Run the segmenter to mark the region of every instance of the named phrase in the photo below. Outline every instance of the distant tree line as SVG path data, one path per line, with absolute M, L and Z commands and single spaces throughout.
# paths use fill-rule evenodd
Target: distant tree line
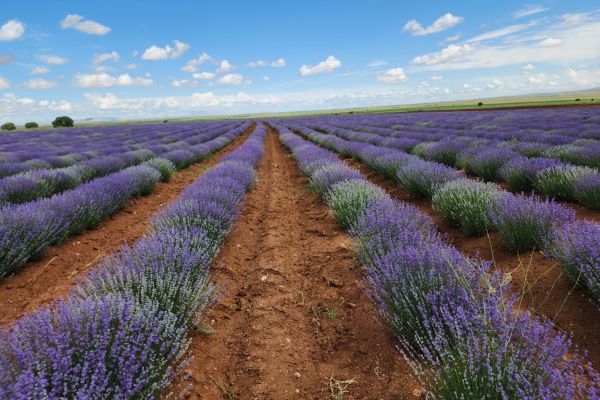
M 74 123 L 73 119 L 67 116 L 59 116 L 52 122 L 52 126 L 55 128 L 73 127 Z M 4 131 L 9 131 L 16 130 L 17 126 L 12 122 L 6 122 L 0 126 L 0 129 Z M 39 124 L 36 122 L 28 122 L 24 124 L 25 129 L 30 129 L 39 128 Z

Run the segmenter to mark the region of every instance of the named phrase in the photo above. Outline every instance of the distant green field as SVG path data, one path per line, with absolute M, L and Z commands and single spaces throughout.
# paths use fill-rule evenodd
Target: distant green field
M 289 112 L 260 113 L 227 115 L 214 115 L 172 118 L 129 120 L 102 122 L 76 122 L 76 126 L 81 127 L 111 125 L 126 125 L 146 123 L 162 123 L 166 120 L 170 122 L 186 122 L 206 120 L 280 118 L 316 115 L 350 114 L 385 113 L 414 112 L 440 111 L 477 110 L 487 110 L 520 107 L 569 106 L 596 105 L 600 106 L 600 90 L 577 93 L 561 93 L 548 95 L 498 98 L 444 102 L 385 106 L 349 108 L 341 109 L 313 110 Z M 51 125 L 40 125 L 40 129 L 49 129 Z M 18 130 L 26 130 L 19 125 Z

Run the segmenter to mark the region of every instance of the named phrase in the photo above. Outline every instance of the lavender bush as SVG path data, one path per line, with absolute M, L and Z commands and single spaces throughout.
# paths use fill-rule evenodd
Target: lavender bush
M 542 250 L 549 248 L 555 230 L 560 229 L 562 225 L 575 220 L 576 215 L 573 209 L 563 207 L 551 200 L 544 200 L 536 196 L 521 195 L 508 195 L 496 200 L 489 210 L 489 217 L 492 225 L 501 238 L 504 246 L 514 253 L 535 249 Z
M 595 210 L 600 211 L 600 173 L 594 173 L 583 177 L 584 178 L 579 179 L 574 183 L 573 196 L 579 202 Z
M 159 311 L 152 303 L 148 302 L 143 306 L 123 296 L 108 296 L 95 299 L 81 300 L 66 300 L 48 308 L 43 308 L 22 318 L 0 333 L 0 361 L 3 367 L 0 371 L 0 397 L 8 399 L 59 398 L 71 399 L 90 398 L 154 398 L 171 381 L 182 362 L 188 345 L 185 326 L 180 326 L 174 314 Z
M 587 167 L 563 165 L 558 165 L 547 168 L 538 172 L 534 182 L 534 187 L 536 191 L 545 196 L 557 199 L 570 200 L 575 200 L 575 186 L 578 181 L 586 177 L 598 173 L 594 170 Z
M 430 198 L 445 183 L 463 178 L 461 173 L 453 169 L 438 163 L 425 161 L 416 159 L 408 162 L 401 166 L 397 172 L 397 179 L 402 186 L 408 191 L 416 196 Z
M 207 273 L 210 261 L 217 252 L 217 243 L 212 241 L 205 232 L 198 228 L 176 227 L 156 231 L 138 241 L 132 248 L 124 247 L 121 252 L 105 259 L 97 269 L 86 276 L 78 285 L 78 295 L 84 298 L 99 297 L 109 294 L 127 294 L 142 304 L 148 301 L 153 302 L 160 311 L 172 313 L 178 317 L 183 325 L 198 325 L 200 314 L 211 299 L 213 289 L 208 283 Z
M 499 174 L 503 181 L 507 183 L 512 191 L 521 192 L 532 191 L 537 172 L 553 166 L 562 165 L 562 162 L 553 159 L 541 158 L 522 158 L 518 157 L 510 160 L 499 170 Z
M 171 161 L 164 158 L 154 158 L 146 162 L 146 164 L 156 169 L 160 174 L 161 181 L 166 182 L 170 180 L 171 176 L 175 173 L 176 169 L 174 164 Z
M 464 148 L 464 144 L 454 141 L 447 140 L 443 140 L 432 145 L 426 148 L 424 152 L 424 156 L 429 159 L 446 165 L 452 167 L 458 166 L 458 157 Z
M 467 235 L 478 235 L 483 234 L 491 230 L 491 226 L 488 215 L 488 211 L 491 206 L 501 198 L 506 195 L 499 187 L 494 184 L 463 179 L 450 182 L 441 187 L 432 197 L 432 203 L 434 211 L 438 213 L 450 224 L 458 227 Z
M 352 179 L 339 182 L 331 187 L 325 194 L 325 200 L 330 208 L 334 211 L 337 220 L 343 227 L 348 228 L 369 206 L 370 202 L 380 199 L 385 198 L 387 195 L 381 188 L 362 179 Z
M 337 183 L 354 179 L 360 179 L 361 175 L 358 171 L 338 162 L 338 163 L 325 165 L 314 171 L 310 178 L 310 187 L 314 190 L 321 194 L 327 193 L 331 188 L 331 187 Z
M 562 229 L 556 230 L 554 240 L 554 246 L 552 254 L 559 262 L 566 276 L 573 281 L 586 288 L 592 293 L 596 300 L 600 300 L 600 225 L 590 221 L 577 221 L 566 225 Z
M 499 180 L 499 171 L 505 163 L 518 156 L 518 154 L 508 149 L 494 148 L 488 149 L 486 148 L 467 158 L 465 166 L 466 171 L 476 175 L 487 181 L 493 182 Z
M 389 179 L 397 180 L 397 173 L 398 169 L 409 161 L 413 159 L 413 156 L 403 153 L 395 151 L 389 151 L 389 153 L 377 157 L 370 161 L 369 165 L 375 170 L 382 175 Z

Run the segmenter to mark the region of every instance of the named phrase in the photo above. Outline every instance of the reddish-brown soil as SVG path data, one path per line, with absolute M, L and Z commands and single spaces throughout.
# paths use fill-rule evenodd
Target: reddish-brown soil
M 521 294 L 523 299 L 522 306 L 532 309 L 536 313 L 553 320 L 559 329 L 573 333 L 574 341 L 582 348 L 588 350 L 590 359 L 596 369 L 600 368 L 600 311 L 586 290 L 574 286 L 562 273 L 555 260 L 548 259 L 538 252 L 532 251 L 518 255 L 511 253 L 504 249 L 497 234 L 492 233 L 488 236 L 478 237 L 467 237 L 458 229 L 449 225 L 433 210 L 429 199 L 417 198 L 393 182 L 382 177 L 365 165 L 348 159 L 348 163 L 359 170 L 372 182 L 382 187 L 396 199 L 413 204 L 433 219 L 440 231 L 446 235 L 449 242 L 453 243 L 457 248 L 467 255 L 491 261 L 498 270 L 511 274 L 513 290 Z M 580 207 L 578 211 L 593 215 L 593 211 Z
M 63 244 L 48 248 L 40 260 L 29 263 L 18 273 L 0 283 L 0 325 L 4 325 L 28 312 L 66 295 L 74 283 L 76 277 L 90 270 L 103 256 L 118 250 L 121 245 L 132 243 L 147 231 L 149 224 L 149 217 L 170 203 L 182 192 L 185 187 L 198 178 L 203 171 L 217 163 L 221 156 L 239 146 L 255 127 L 253 126 L 236 140 L 207 159 L 175 174 L 169 182 L 158 184 L 150 195 L 130 200 L 123 209 L 102 223 L 97 229 L 86 231 L 79 235 L 68 239 Z
M 353 255 L 352 244 L 317 195 L 307 192 L 307 181 L 273 131 L 269 131 L 266 138 L 265 156 L 258 166 L 258 183 L 246 199 L 241 218 L 228 237 L 212 268 L 212 279 L 221 285 L 222 295 L 205 316 L 205 320 L 215 331 L 209 335 L 199 332 L 193 334 L 191 350 L 195 358 L 189 369 L 192 385 L 190 397 L 196 399 L 333 399 L 330 385 L 339 384 L 346 387 L 342 399 L 379 399 L 414 398 L 412 392 L 418 388 L 384 323 L 380 321 L 376 311 L 363 286 L 363 275 Z M 339 395 L 339 389 L 333 389 L 333 395 Z

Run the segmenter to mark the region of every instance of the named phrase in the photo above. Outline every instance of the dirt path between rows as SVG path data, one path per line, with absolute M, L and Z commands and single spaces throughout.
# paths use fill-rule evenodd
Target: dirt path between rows
M 37 308 L 66 295 L 78 276 L 93 268 L 102 257 L 115 251 L 123 244 L 130 244 L 147 232 L 150 216 L 176 199 L 183 190 L 206 170 L 217 163 L 222 155 L 232 151 L 246 139 L 254 128 L 253 126 L 231 143 L 215 153 L 208 159 L 175 173 L 169 182 L 159 183 L 150 195 L 130 200 L 123 209 L 102 223 L 97 229 L 85 231 L 81 234 L 68 239 L 63 244 L 48 248 L 41 259 L 29 263 L 14 276 L 0 282 L 0 325 L 4 325 Z
M 493 232 L 489 236 L 475 237 L 467 237 L 458 229 L 447 224 L 442 217 L 433 211 L 430 199 L 417 198 L 409 193 L 400 186 L 378 174 L 367 166 L 351 159 L 344 159 L 348 164 L 359 170 L 372 182 L 383 188 L 393 197 L 401 201 L 415 205 L 434 220 L 439 230 L 445 234 L 448 240 L 464 253 L 470 256 L 492 261 L 497 269 L 512 275 L 512 288 L 523 295 L 523 307 L 529 308 L 538 314 L 553 320 L 559 329 L 572 333 L 575 341 L 580 348 L 587 349 L 589 358 L 596 370 L 600 369 L 600 312 L 585 289 L 577 288 L 563 275 L 555 260 L 545 258 L 542 254 L 536 251 L 531 251 L 518 255 L 512 254 L 503 248 L 499 236 Z
M 195 359 L 190 369 L 192 386 L 190 397 L 196 399 L 327 399 L 342 392 L 340 399 L 397 399 L 404 387 L 404 398 L 413 398 L 412 391 L 419 387 L 410 376 L 409 368 L 396 349 L 387 329 L 377 318 L 375 308 L 362 287 L 363 277 L 349 240 L 317 195 L 307 192 L 307 181 L 273 131 L 269 130 L 266 138 L 265 155 L 258 167 L 259 181 L 246 200 L 242 216 L 228 237 L 212 268 L 212 279 L 222 284 L 222 296 L 204 318 L 216 330 L 211 335 L 195 332 L 191 347 Z

